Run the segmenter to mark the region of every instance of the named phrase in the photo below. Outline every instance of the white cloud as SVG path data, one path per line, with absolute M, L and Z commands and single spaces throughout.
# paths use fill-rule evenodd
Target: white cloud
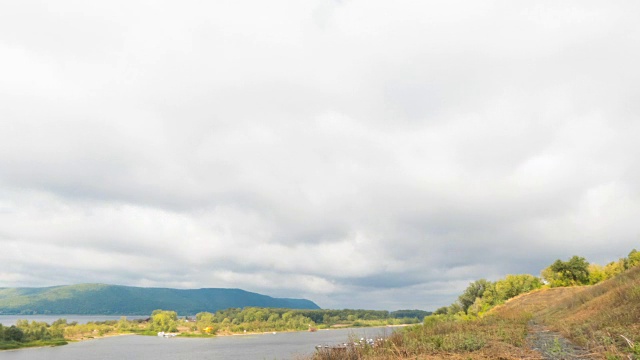
M 308 297 L 330 307 L 402 308 L 411 307 L 430 309 L 450 303 L 469 281 L 519 272 L 536 272 L 556 259 L 578 254 L 602 263 L 624 255 L 637 243 L 638 230 L 633 217 L 639 205 L 637 86 L 639 52 L 635 2 L 568 2 L 389 2 L 354 0 L 349 1 L 203 2 L 99 2 L 63 1 L 52 4 L 27 2 L 0 4 L 0 230 L 4 271 L 0 286 L 34 286 L 93 281 L 150 286 L 203 287 L 238 287 L 277 296 Z

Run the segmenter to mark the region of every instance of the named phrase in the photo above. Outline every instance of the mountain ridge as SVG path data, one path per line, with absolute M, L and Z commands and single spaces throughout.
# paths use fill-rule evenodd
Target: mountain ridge
M 182 315 L 191 315 L 205 311 L 212 312 L 229 308 L 259 307 L 305 309 L 321 309 L 313 301 L 305 299 L 277 298 L 236 288 L 215 288 L 181 289 L 158 287 L 139 287 L 120 285 L 85 283 L 86 284 L 63 285 L 44 287 L 0 288 L 0 314 L 56 314 L 99 315 L 119 314 L 124 315 L 146 315 L 157 309 L 173 310 Z

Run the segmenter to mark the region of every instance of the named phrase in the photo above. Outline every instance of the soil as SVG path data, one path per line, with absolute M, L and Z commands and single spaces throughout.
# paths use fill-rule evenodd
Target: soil
M 595 354 L 591 354 L 585 349 L 575 345 L 558 333 L 548 330 L 543 326 L 532 321 L 529 325 L 529 331 L 526 340 L 530 347 L 541 354 L 541 359 L 547 360 L 578 359 L 596 359 Z

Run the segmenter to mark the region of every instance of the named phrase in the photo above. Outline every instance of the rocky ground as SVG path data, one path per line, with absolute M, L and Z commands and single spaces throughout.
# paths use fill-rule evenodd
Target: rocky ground
M 591 354 L 585 349 L 575 345 L 558 333 L 556 332 L 550 331 L 541 325 L 531 321 L 529 331 L 527 337 L 527 342 L 532 349 L 541 353 L 542 359 L 547 360 L 578 359 L 596 359 L 595 354 Z

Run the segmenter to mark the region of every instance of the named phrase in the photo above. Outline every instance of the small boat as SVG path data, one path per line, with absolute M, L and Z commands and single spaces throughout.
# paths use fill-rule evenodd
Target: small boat
M 177 336 L 177 333 L 172 333 L 158 332 L 157 335 L 158 337 L 162 337 L 166 338 L 173 337 Z

